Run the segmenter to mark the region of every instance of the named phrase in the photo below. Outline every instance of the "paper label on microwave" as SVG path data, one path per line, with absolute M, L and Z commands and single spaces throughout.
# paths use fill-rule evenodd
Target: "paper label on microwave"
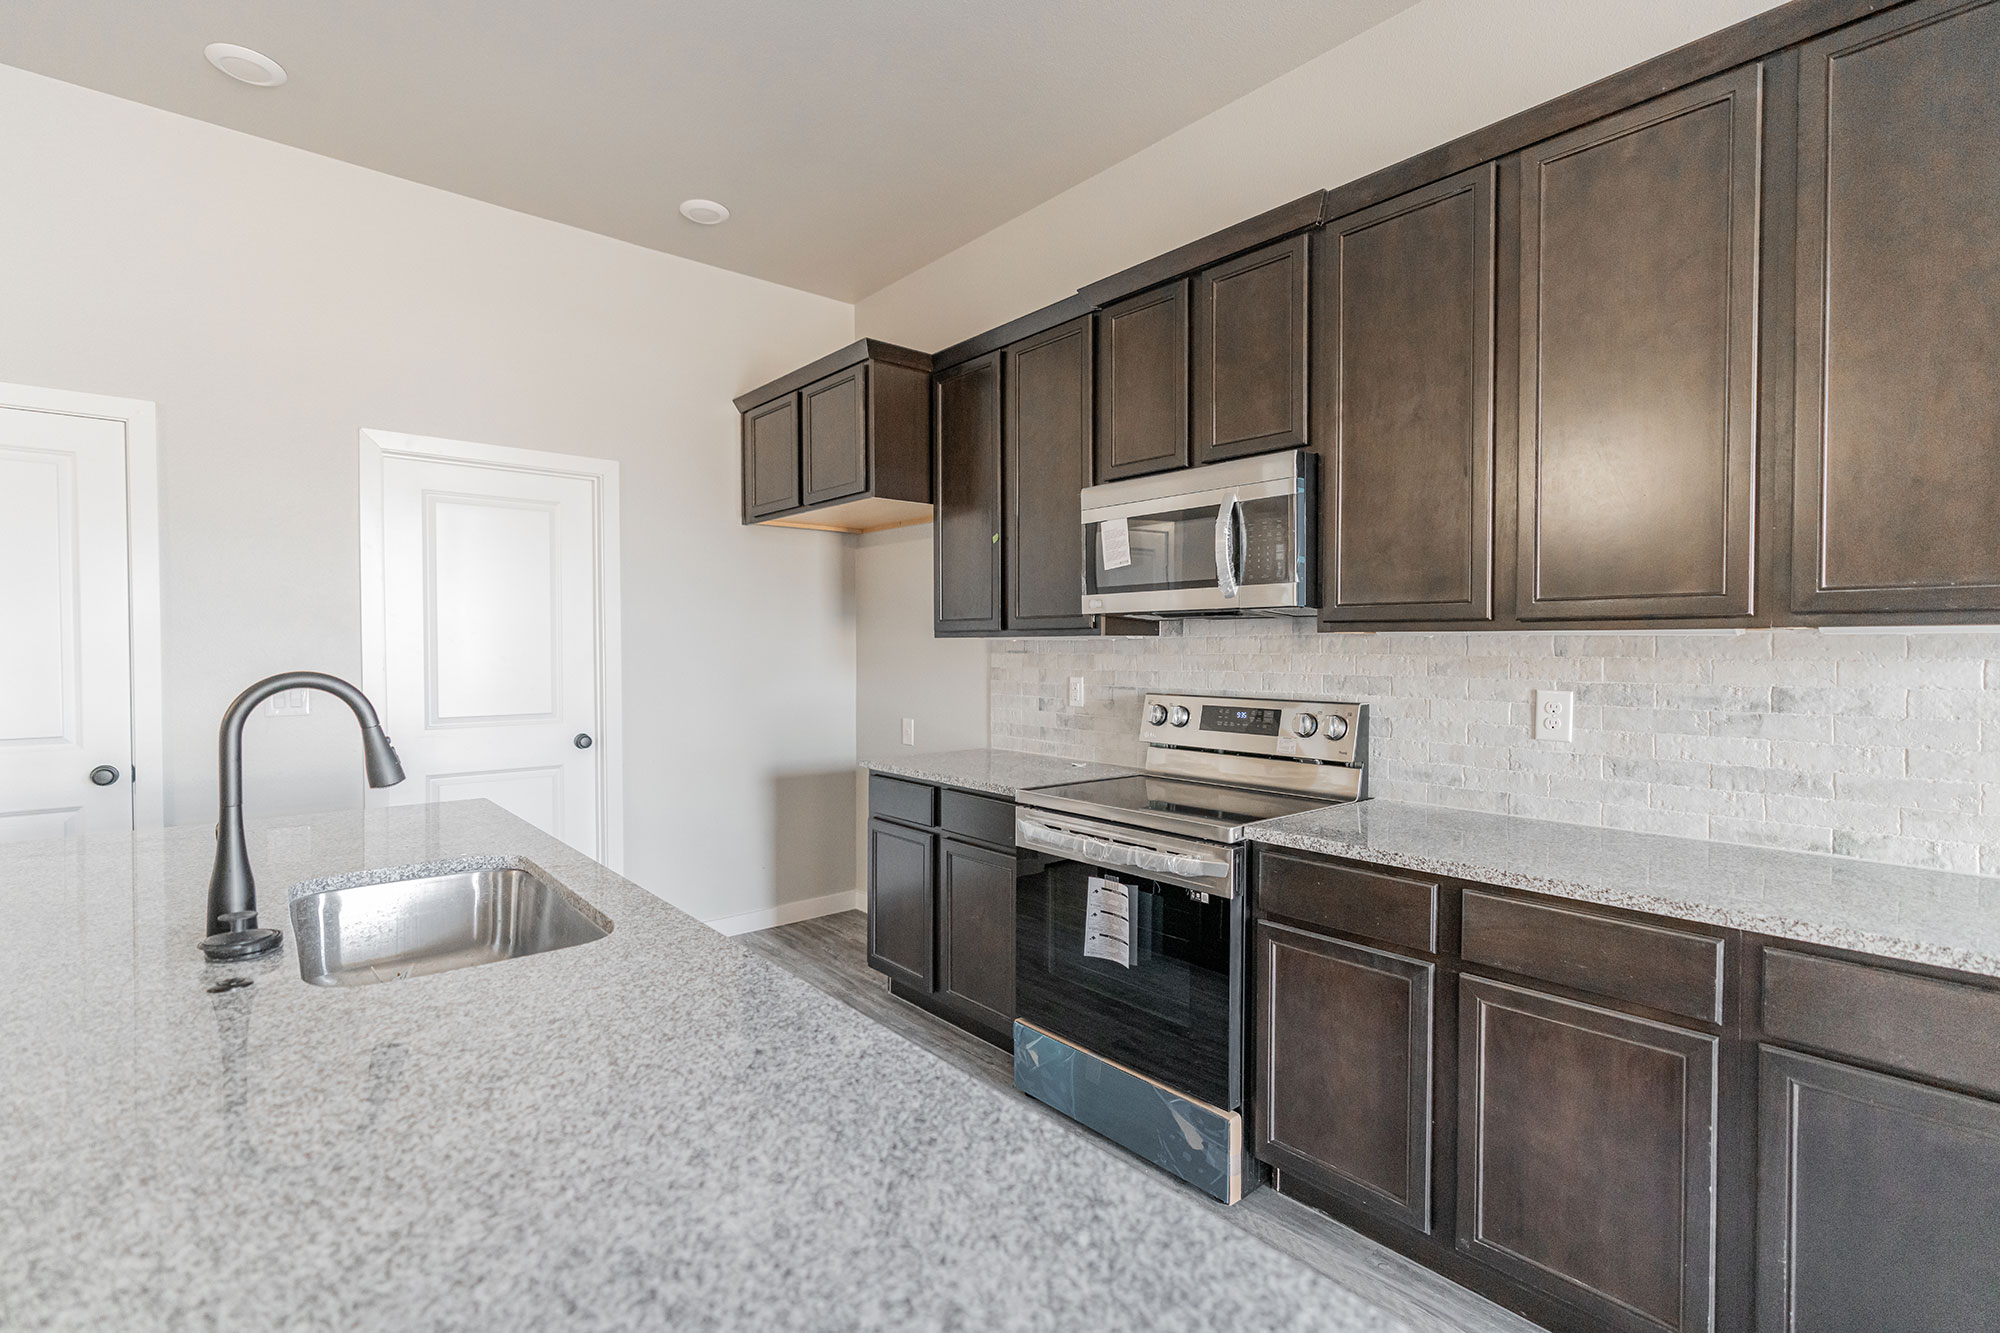
M 1132 562 L 1128 521 L 1120 517 L 1102 521 L 1099 526 L 1100 562 L 1102 569 L 1109 570 L 1129 567 Z
M 1129 887 L 1108 878 L 1092 877 L 1088 880 L 1084 946 L 1084 956 L 1131 967 L 1131 937 Z

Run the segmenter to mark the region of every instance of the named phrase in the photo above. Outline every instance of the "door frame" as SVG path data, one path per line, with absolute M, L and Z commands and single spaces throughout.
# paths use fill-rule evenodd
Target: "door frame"
M 106 420 L 120 424 L 124 433 L 131 770 L 129 774 L 134 830 L 163 828 L 166 783 L 160 580 L 160 536 L 158 492 L 157 406 L 151 401 L 0 382 L 0 407 Z
M 383 557 L 383 461 L 389 457 L 474 464 L 495 469 L 578 478 L 591 484 L 596 535 L 598 732 L 595 751 L 599 789 L 599 859 L 611 870 L 622 871 L 624 859 L 624 816 L 620 550 L 619 523 L 619 463 L 610 460 L 364 428 L 359 431 L 359 461 L 362 689 L 373 697 L 385 697 L 388 678 Z M 370 793 L 365 800 L 373 806 L 381 799 Z

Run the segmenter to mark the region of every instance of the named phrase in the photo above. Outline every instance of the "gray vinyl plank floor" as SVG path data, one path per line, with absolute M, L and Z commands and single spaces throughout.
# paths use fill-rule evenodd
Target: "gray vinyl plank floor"
M 1421 1333 L 1538 1333 L 1540 1327 L 1451 1282 L 1307 1206 L 1267 1188 L 1253 1192 L 1236 1206 L 1224 1206 L 1189 1188 L 1187 1196 L 1294 1259 L 1330 1277 L 1400 1317 Z M 890 995 L 885 978 L 866 967 L 866 915 L 852 910 L 736 937 L 738 942 L 968 1074 L 984 1080 L 1114 1154 L 1125 1157 L 1124 1151 L 1013 1090 L 1010 1055 Z M 1128 1158 L 1134 1170 L 1154 1170 L 1135 1158 Z

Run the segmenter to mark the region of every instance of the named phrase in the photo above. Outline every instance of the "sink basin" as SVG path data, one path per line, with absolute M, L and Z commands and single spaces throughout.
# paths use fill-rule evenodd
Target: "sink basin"
M 611 922 L 558 884 L 537 866 L 520 858 L 465 858 L 443 865 L 372 872 L 359 884 L 352 875 L 295 885 L 291 891 L 290 913 L 302 979 L 320 986 L 363 985 L 479 965 L 589 943 L 610 933 Z

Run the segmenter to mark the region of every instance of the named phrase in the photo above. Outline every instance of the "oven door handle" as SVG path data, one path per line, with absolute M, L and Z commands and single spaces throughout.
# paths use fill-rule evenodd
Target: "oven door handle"
M 1171 853 L 1058 829 L 1017 815 L 1016 835 L 1018 844 L 1034 850 L 1056 854 L 1098 865 L 1123 867 L 1186 878 L 1227 878 L 1232 871 L 1229 862 Z

